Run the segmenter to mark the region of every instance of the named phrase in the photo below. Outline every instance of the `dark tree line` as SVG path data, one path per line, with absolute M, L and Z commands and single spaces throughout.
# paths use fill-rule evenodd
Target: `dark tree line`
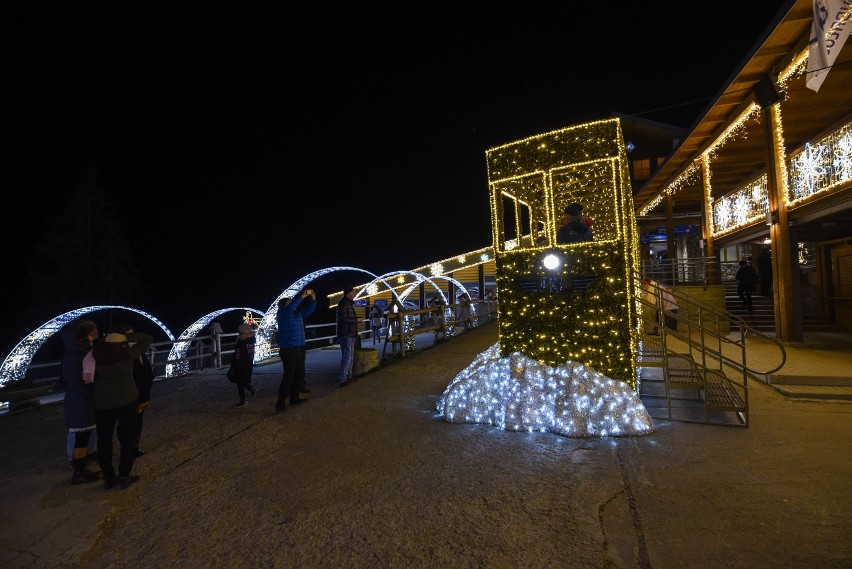
M 39 229 L 18 243 L 23 247 L 18 265 L 20 285 L 10 300 L 18 299 L 10 309 L 15 311 L 15 318 L 6 320 L 16 329 L 5 328 L 2 358 L 28 333 L 51 318 L 73 309 L 93 305 L 133 305 L 144 293 L 134 255 L 123 233 L 125 224 L 117 202 L 107 189 L 99 184 L 96 164 L 91 160 L 78 177 L 79 181 L 70 188 L 59 188 L 54 194 L 55 207 L 43 213 L 33 224 Z

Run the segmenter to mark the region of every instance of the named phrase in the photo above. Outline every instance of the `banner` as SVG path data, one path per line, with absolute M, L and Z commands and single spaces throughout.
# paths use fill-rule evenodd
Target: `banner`
M 817 92 L 850 34 L 852 30 L 852 0 L 813 0 L 813 21 L 809 47 L 808 61 L 806 77 L 806 86 Z

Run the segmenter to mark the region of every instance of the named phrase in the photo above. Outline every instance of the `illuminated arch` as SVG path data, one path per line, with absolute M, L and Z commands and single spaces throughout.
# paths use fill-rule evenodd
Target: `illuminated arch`
M 174 343 L 171 350 L 167 361 L 165 378 L 186 373 L 189 370 L 188 363 L 184 358 L 192 339 L 211 322 L 220 315 L 227 312 L 236 311 L 248 311 L 262 315 L 264 314 L 259 310 L 247 307 L 233 307 L 218 310 L 210 313 L 199 319 L 187 328 Z
M 0 389 L 10 382 L 22 379 L 34 355 L 49 338 L 70 322 L 86 314 L 103 310 L 119 309 L 134 312 L 143 316 L 160 327 L 170 340 L 175 341 L 174 337 L 170 330 L 155 317 L 141 310 L 125 306 L 109 305 L 99 305 L 75 309 L 49 320 L 21 340 L 5 359 L 0 367 Z
M 271 338 L 277 327 L 277 316 L 278 302 L 283 298 L 291 298 L 317 278 L 338 271 L 354 271 L 364 273 L 371 276 L 374 280 L 380 280 L 397 296 L 391 285 L 370 271 L 354 267 L 342 266 L 344 267 L 330 267 L 312 272 L 300 278 L 292 284 L 272 302 L 258 328 L 255 349 L 255 363 L 271 356 Z
M 429 277 L 420 273 L 405 271 L 399 271 L 413 275 L 417 280 L 407 288 L 401 296 L 403 300 L 408 297 L 419 284 L 425 281 L 430 283 L 439 293 L 445 305 L 450 304 L 447 299 L 442 290 L 432 279 L 439 279 L 451 282 L 461 289 L 465 294 L 469 294 L 466 288 L 462 283 L 455 279 L 455 278 L 443 275 L 437 275 Z

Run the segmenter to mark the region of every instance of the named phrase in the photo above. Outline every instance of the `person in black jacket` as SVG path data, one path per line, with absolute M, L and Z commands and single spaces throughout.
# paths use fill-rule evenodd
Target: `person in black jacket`
M 749 312 L 753 312 L 752 297 L 752 293 L 758 280 L 758 276 L 755 270 L 749 264 L 745 259 L 739 261 L 739 268 L 735 277 L 738 282 L 737 293 L 742 302 L 743 309 L 747 308 Z
M 353 382 L 352 371 L 354 360 L 354 352 L 358 335 L 358 323 L 362 322 L 363 318 L 357 316 L 353 300 L 356 292 L 353 286 L 344 290 L 344 295 L 338 303 L 336 311 L 337 336 L 341 349 L 341 365 L 338 373 L 339 387 L 345 387 Z
M 61 330 L 60 335 L 64 350 L 62 358 L 62 378 L 66 387 L 63 408 L 69 435 L 73 440 L 70 459 L 74 473 L 70 484 L 75 485 L 96 481 L 100 478 L 100 474 L 89 470 L 85 464 L 93 438 L 96 443 L 96 423 L 93 402 L 93 383 L 83 381 L 83 358 L 92 348 L 98 337 L 98 329 L 93 321 L 85 319 L 77 319 Z
M 112 332 L 94 345 L 92 352 L 96 365 L 94 372 L 94 405 L 98 439 L 98 458 L 104 479 L 104 487 L 110 490 L 117 482 L 123 490 L 139 479 L 139 475 L 131 475 L 134 461 L 137 438 L 137 407 L 139 395 L 133 376 L 134 363 L 147 349 L 153 341 L 153 335 L 140 332 L 125 335 L 118 332 Z M 113 438 L 117 431 L 120 449 L 117 477 L 113 463 Z
M 138 458 L 145 454 L 140 445 L 143 425 L 144 411 L 149 408 L 151 391 L 155 376 L 149 359 L 146 354 L 141 354 L 138 359 L 134 362 L 133 374 L 139 397 L 137 404 L 137 435 L 135 451 L 135 457 Z M 124 334 L 134 334 L 134 329 L 129 324 L 123 324 L 116 327 L 117 331 Z
M 593 239 L 590 219 L 582 215 L 583 207 L 581 204 L 573 203 L 565 208 L 557 232 L 557 243 L 568 243 L 590 241 Z
M 232 382 L 236 384 L 240 401 L 234 407 L 242 407 L 248 405 L 247 393 L 253 395 L 257 392 L 251 384 L 253 370 L 256 339 L 254 327 L 244 321 L 238 327 L 239 336 L 234 351 L 227 377 Z

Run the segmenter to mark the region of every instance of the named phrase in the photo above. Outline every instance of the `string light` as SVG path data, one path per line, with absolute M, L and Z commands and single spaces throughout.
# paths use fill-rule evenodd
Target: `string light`
M 454 378 L 439 398 L 436 409 L 439 416 L 452 423 L 473 423 L 491 425 L 508 431 L 547 432 L 572 437 L 636 436 L 653 432 L 652 420 L 637 394 L 626 383 L 608 378 L 579 362 L 569 361 L 558 367 L 550 367 L 517 352 L 502 358 L 499 344 L 495 344 L 476 357 L 474 361 Z
M 634 285 L 638 271 L 638 232 L 635 221 L 626 152 L 619 119 L 608 119 L 557 130 L 487 150 L 486 154 L 496 269 L 495 277 L 500 296 L 498 308 L 499 344 L 502 354 L 520 353 L 546 365 L 561 365 L 568 361 L 581 361 L 607 376 L 636 388 L 633 360 L 637 322 Z M 583 213 L 592 218 L 594 241 L 569 244 L 556 244 L 556 225 L 563 208 L 574 201 L 584 205 Z M 504 219 L 512 220 L 517 231 L 522 210 L 529 216 L 531 229 L 543 239 L 534 242 L 531 235 L 516 235 L 514 239 L 505 239 Z M 544 258 L 557 253 L 566 261 L 550 268 L 543 265 Z

